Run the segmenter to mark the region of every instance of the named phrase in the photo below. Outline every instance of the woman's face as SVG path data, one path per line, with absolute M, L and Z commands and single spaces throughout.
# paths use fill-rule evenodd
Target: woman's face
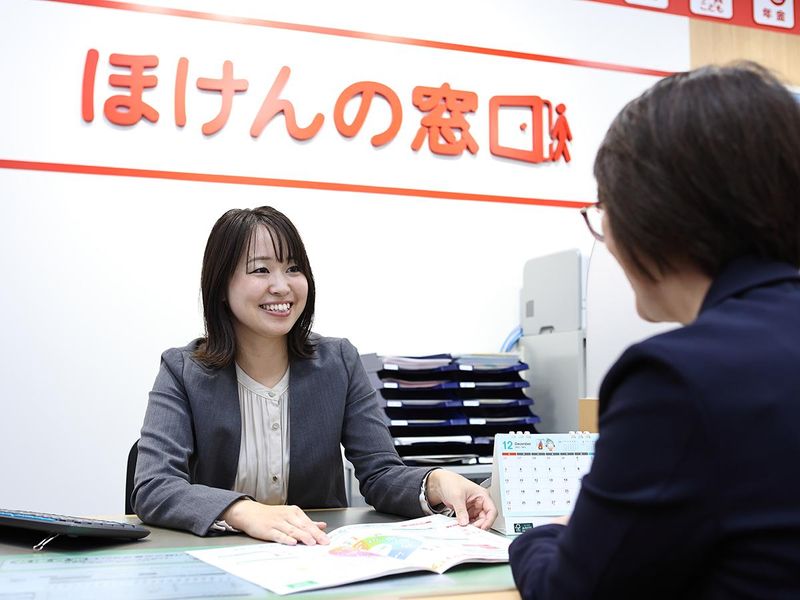
M 284 256 L 284 262 L 279 262 L 276 257 L 271 234 L 265 226 L 259 226 L 254 235 L 249 254 L 241 257 L 227 290 L 227 299 L 232 315 L 232 319 L 237 340 L 264 338 L 268 339 L 283 338 L 288 334 L 305 309 L 308 292 L 308 282 L 305 275 L 301 273 L 291 257 Z

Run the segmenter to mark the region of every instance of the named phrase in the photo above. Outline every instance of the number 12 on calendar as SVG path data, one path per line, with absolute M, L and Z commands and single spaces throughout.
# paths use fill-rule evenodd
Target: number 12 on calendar
M 495 436 L 491 488 L 491 493 L 499 513 L 493 528 L 505 534 L 516 535 L 538 525 L 548 523 L 555 517 L 570 514 L 578 494 L 582 477 L 590 469 L 597 434 L 582 432 L 572 432 L 559 434 L 537 434 L 519 433 L 499 434 Z

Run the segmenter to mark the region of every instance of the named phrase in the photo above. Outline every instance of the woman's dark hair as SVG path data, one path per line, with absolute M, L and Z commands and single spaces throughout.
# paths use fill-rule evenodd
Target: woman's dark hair
M 613 121 L 598 152 L 594 166 L 599 199 L 605 209 L 614 240 L 625 258 L 644 275 L 655 280 L 654 268 L 663 274 L 688 261 L 713 278 L 728 261 L 746 254 L 787 262 L 800 267 L 800 105 L 771 72 L 750 61 L 722 67 L 709 66 L 664 78 L 627 105 Z
M 278 261 L 292 259 L 308 281 L 308 292 L 305 308 L 288 334 L 288 349 L 290 358 L 307 358 L 313 355 L 315 345 L 309 340 L 315 305 L 315 284 L 305 247 L 294 225 L 284 214 L 271 207 L 265 206 L 253 209 L 231 209 L 220 217 L 211 230 L 204 253 L 201 277 L 201 288 L 206 335 L 193 356 L 209 368 L 222 368 L 227 366 L 235 359 L 236 341 L 230 309 L 225 300 L 230 282 L 243 255 L 248 255 L 259 226 L 265 226 L 271 235 L 275 256 Z

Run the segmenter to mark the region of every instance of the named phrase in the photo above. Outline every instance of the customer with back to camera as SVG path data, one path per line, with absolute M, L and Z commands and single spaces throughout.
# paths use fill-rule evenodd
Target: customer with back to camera
M 800 394 L 800 106 L 775 77 L 754 63 L 705 68 L 664 78 L 628 105 L 616 117 L 598 151 L 595 164 L 599 203 L 584 213 L 591 228 L 618 261 L 635 291 L 637 313 L 648 321 L 679 322 L 685 326 L 653 337 L 628 348 L 608 372 L 600 388 L 599 438 L 591 471 L 586 475 L 571 518 L 526 532 L 510 545 L 511 569 L 523 598 L 800 598 Z M 597 222 L 587 217 L 598 210 L 603 213 Z
M 256 538 L 290 544 L 328 544 L 324 522 L 312 520 L 301 508 L 346 507 L 341 445 L 352 464 L 366 500 L 378 510 L 412 517 L 453 509 L 460 525 L 471 523 L 487 530 L 497 514 L 486 489 L 449 470 L 405 466 L 398 456 L 356 349 L 345 339 L 322 337 L 311 332 L 316 289 L 305 247 L 295 227 L 284 214 L 270 207 L 226 211 L 212 228 L 204 254 L 201 283 L 206 335 L 185 347 L 166 350 L 150 396 L 138 447 L 138 459 L 132 500 L 135 511 L 146 523 L 191 531 L 199 535 L 227 531 L 241 531 Z

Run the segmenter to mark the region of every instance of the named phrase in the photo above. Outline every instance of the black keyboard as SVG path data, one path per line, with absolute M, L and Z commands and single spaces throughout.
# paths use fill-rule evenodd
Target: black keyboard
M 0 526 L 7 526 L 40 531 L 59 535 L 135 539 L 146 537 L 150 532 L 147 528 L 137 525 L 121 522 L 56 514 L 25 511 L 0 509 Z

